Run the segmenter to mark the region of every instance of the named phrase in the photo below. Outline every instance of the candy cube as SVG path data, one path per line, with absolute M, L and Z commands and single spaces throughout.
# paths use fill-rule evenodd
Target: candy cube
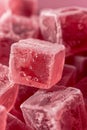
M 10 11 L 6 11 L 8 12 L 4 13 L 0 20 L 0 31 L 6 33 L 6 34 L 10 33 L 10 35 L 12 34 L 18 38 L 18 40 L 23 39 L 29 38 L 32 37 L 37 38 L 39 34 L 39 26 L 38 22 L 39 24 L 38 17 L 36 16 L 32 16 L 28 18 L 28 17 L 13 15 Z
M 49 11 L 50 10 L 44 10 L 41 12 L 40 19 L 40 26 L 43 36 L 45 40 L 49 40 L 50 42 L 50 38 L 51 36 L 51 41 L 53 42 L 58 41 L 56 40 L 60 38 L 56 37 L 60 34 L 58 32 L 60 29 L 61 28 L 62 32 L 63 43 L 66 47 L 66 56 L 72 55 L 79 52 L 83 50 L 87 50 L 87 23 L 86 25 L 87 21 L 87 9 L 78 7 L 67 7 L 65 8 L 57 9 Z M 57 28 L 59 24 L 62 26 L 59 28 Z M 53 19 L 54 16 L 54 21 Z M 54 33 L 55 32 L 57 33 Z
M 10 82 L 8 79 L 8 67 L 0 64 L 0 105 L 2 105 L 6 107 L 7 111 L 10 111 L 14 105 L 17 95 L 18 91 L 18 85 L 15 84 Z
M 61 79 L 62 72 L 65 58 L 65 48 L 63 45 L 53 44 L 49 42 L 39 40 L 35 39 L 29 39 L 25 40 L 22 40 L 17 43 L 13 44 L 11 48 L 10 60 L 9 65 L 9 76 L 10 80 L 15 82 L 16 83 L 23 85 L 32 86 L 39 88 L 46 89 L 50 88 L 55 84 Z
M 0 105 L 0 130 L 7 130 L 5 129 L 6 127 L 7 114 L 5 107 L 4 107 Z
M 58 85 L 69 86 L 73 86 L 76 82 L 76 74 L 77 70 L 76 67 L 71 65 L 65 64 L 64 67 L 62 77 L 60 81 L 59 80 Z
M 46 40 L 54 43 L 58 43 L 61 44 L 62 42 L 62 38 L 61 25 L 58 17 L 56 13 L 55 12 L 55 11 L 48 9 L 50 10 L 45 10 L 41 12 L 40 19 L 40 28 L 42 35 L 45 41 Z
M 9 113 L 8 114 L 7 123 L 6 130 L 32 130 L 30 129 L 20 120 L 16 117 Z
M 13 14 L 25 16 L 29 17 L 31 15 L 37 13 L 38 7 L 38 0 L 9 0 L 8 3 L 9 7 L 11 10 Z
M 21 106 L 21 107 L 26 124 L 32 128 L 36 130 L 86 130 L 87 128 L 87 120 L 85 107 L 82 94 L 79 89 L 71 88 L 72 87 L 65 88 L 61 86 L 57 86 L 55 89 L 51 89 L 47 91 L 48 90 L 40 90 L 37 92 L 23 103 Z

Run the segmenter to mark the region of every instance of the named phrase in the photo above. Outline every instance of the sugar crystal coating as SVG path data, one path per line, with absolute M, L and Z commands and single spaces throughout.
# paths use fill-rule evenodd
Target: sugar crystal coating
M 72 55 L 79 52 L 83 50 L 87 50 L 87 23 L 86 25 L 87 21 L 87 9 L 78 7 L 68 7 L 64 8 L 56 9 L 52 10 L 54 9 L 48 10 L 44 10 L 41 12 L 40 19 L 40 26 L 42 34 L 45 40 L 51 41 L 50 40 L 54 43 L 56 41 L 54 40 L 58 41 L 59 38 L 56 37 L 59 35 L 59 31 L 61 27 L 62 34 L 62 38 L 63 42 L 62 42 L 66 47 L 66 56 Z M 60 28 L 57 28 L 58 26 L 59 24 L 60 26 Z M 53 33 L 52 35 L 50 34 Z M 51 24 L 52 22 L 52 26 Z M 57 30 L 56 32 L 56 28 Z M 50 38 L 51 36 L 51 40 Z M 60 42 L 56 42 L 58 43 Z M 54 22 L 55 21 L 57 22 Z M 55 32 L 57 33 L 54 33 Z
M 87 125 L 86 112 L 83 98 L 82 94 L 79 89 L 71 88 L 72 87 L 66 88 L 65 88 L 61 86 L 57 86 L 54 90 L 54 88 L 49 90 L 40 90 L 37 92 L 32 96 L 25 101 L 21 106 L 21 107 L 24 117 L 26 124 L 37 130 L 57 130 L 85 130 L 87 129 Z
M 29 86 L 33 86 L 39 88 L 43 88 L 47 89 L 51 87 L 60 80 L 62 73 L 65 57 L 65 49 L 63 45 L 53 44 L 49 42 L 39 40 L 35 39 L 28 39 L 26 40 L 22 40 L 17 43 L 13 44 L 11 48 L 10 60 L 9 65 L 9 74 L 10 80 L 11 80 L 19 84 L 21 84 Z
M 36 38 L 38 37 L 39 29 L 38 20 L 38 16 L 32 16 L 28 18 L 28 17 L 13 15 L 10 11 L 6 11 L 8 12 L 5 12 L 2 16 L 0 20 L 0 31 L 5 33 L 8 34 L 8 33 L 12 34 L 16 37 L 18 37 L 18 40 L 23 39 L 29 38 L 32 37 Z

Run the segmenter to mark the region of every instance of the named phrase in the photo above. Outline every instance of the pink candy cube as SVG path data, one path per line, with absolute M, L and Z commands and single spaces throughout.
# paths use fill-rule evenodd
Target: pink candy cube
M 40 21 L 40 26 L 44 39 L 47 40 L 54 42 L 56 41 L 54 40 L 59 41 L 56 39 L 60 39 L 58 37 L 60 29 L 61 27 L 62 33 L 63 44 L 66 46 L 66 52 L 67 56 L 77 53 L 83 50 L 87 50 L 87 9 L 83 8 L 75 7 L 66 7 L 68 8 L 63 8 L 52 10 L 46 10 L 41 12 Z M 60 25 L 60 28 L 58 28 L 58 25 Z M 54 17 L 54 21 L 53 19 Z
M 5 107 L 1 106 L 0 107 L 0 130 L 7 130 L 5 129 L 6 127 L 7 115 L 7 113 Z
M 9 7 L 11 10 L 13 14 L 25 16 L 29 17 L 31 15 L 37 13 L 38 7 L 38 0 L 8 0 L 8 3 Z
M 65 48 L 63 45 L 53 44 L 49 42 L 33 39 L 28 39 L 26 40 L 22 40 L 17 43 L 13 44 L 11 48 L 10 60 L 9 65 L 9 74 L 10 80 L 14 81 L 16 83 L 25 85 L 29 86 L 33 86 L 39 88 L 47 89 L 51 87 L 58 82 L 61 78 L 64 63 L 65 55 Z
M 0 31 L 6 33 L 6 35 L 9 34 L 14 36 L 17 37 L 16 40 L 18 37 L 18 40 L 23 39 L 29 38 L 32 37 L 37 38 L 39 34 L 39 26 L 38 17 L 36 16 L 32 16 L 28 18 L 28 17 L 13 15 L 10 11 L 6 11 L 8 12 L 4 13 L 0 20 Z
M 87 128 L 87 120 L 85 107 L 82 94 L 79 89 L 71 88 L 72 87 L 66 88 L 65 88 L 61 86 L 57 86 L 57 88 L 48 90 L 49 91 L 44 90 L 40 90 L 37 92 L 31 97 L 24 102 L 21 106 L 21 107 L 26 124 L 32 128 L 36 130 L 86 130 Z
M 8 67 L 0 64 L 0 105 L 2 105 L 6 107 L 7 111 L 10 111 L 14 105 L 17 95 L 18 91 L 18 85 L 15 84 L 10 82 L 8 79 Z

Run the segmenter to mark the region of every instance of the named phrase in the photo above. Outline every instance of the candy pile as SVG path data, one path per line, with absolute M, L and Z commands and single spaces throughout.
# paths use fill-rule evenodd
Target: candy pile
M 1 10 L 0 15 L 0 130 L 87 130 L 87 66 L 87 9 L 79 7 L 69 7 L 53 9 L 38 10 L 38 0 L 4 0 L 3 9 L 1 4 L 0 6 Z

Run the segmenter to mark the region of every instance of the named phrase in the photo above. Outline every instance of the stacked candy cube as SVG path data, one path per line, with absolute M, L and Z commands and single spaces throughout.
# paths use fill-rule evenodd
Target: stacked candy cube
M 87 64 L 87 9 L 79 7 L 67 7 L 63 8 L 51 9 L 38 10 L 38 0 L 4 0 L 4 7 L 0 13 L 1 17 L 0 18 L 0 130 L 87 130 L 87 68 L 86 66 Z M 2 5 L 0 5 L 1 10 L 2 9 Z

